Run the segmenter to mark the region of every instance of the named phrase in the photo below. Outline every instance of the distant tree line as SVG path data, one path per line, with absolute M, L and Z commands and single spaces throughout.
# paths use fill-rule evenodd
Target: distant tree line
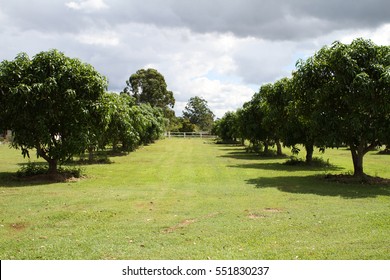
M 255 93 L 252 99 L 235 112 L 228 112 L 215 124 L 214 130 L 223 141 L 249 140 L 255 150 L 266 150 L 271 145 L 276 145 L 278 154 L 282 153 L 281 144 L 291 147 L 295 153 L 299 151 L 296 145 L 301 144 L 306 148 L 306 162 L 312 162 L 314 147 L 322 149 L 348 146 L 351 152 L 354 169 L 354 176 L 360 177 L 364 176 L 363 161 L 364 155 L 378 146 L 390 144 L 390 46 L 377 46 L 371 40 L 357 39 L 350 44 L 335 42 L 330 46 L 323 47 L 311 57 L 305 60 L 299 60 L 291 77 L 279 80 L 274 83 L 261 86 L 259 92 Z

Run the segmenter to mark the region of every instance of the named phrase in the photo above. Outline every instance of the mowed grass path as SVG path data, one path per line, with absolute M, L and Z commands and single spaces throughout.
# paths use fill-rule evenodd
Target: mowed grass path
M 352 169 L 349 151 L 343 150 L 329 150 L 322 157 L 329 160 L 335 166 L 331 168 L 312 168 L 282 165 L 286 159 L 264 158 L 245 153 L 242 147 L 219 145 L 200 139 L 165 139 L 123 157 L 112 157 L 113 164 L 85 166 L 85 172 L 88 177 L 75 182 L 59 183 L 26 182 L 11 180 L 12 175 L 24 161 L 19 151 L 10 150 L 4 145 L 0 145 L 0 259 L 351 259 L 390 259 L 390 188 L 385 186 L 371 186 L 331 183 L 318 176 L 327 173 L 345 173 Z M 371 153 L 365 159 L 366 171 L 370 174 L 390 178 L 390 156 Z

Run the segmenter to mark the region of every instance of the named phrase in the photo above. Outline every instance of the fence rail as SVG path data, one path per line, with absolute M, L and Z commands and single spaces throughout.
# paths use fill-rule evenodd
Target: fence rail
M 174 138 L 172 137 L 179 138 L 216 138 L 216 136 L 208 132 L 166 132 L 165 135 L 165 137 L 170 138 Z

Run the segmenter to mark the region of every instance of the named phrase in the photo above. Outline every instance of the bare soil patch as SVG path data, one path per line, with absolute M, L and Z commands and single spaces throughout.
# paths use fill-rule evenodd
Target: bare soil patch
M 28 225 L 29 224 L 22 222 L 18 222 L 20 223 L 13 223 L 9 225 L 10 227 L 11 228 L 16 231 L 21 231 L 26 229 Z
M 175 225 L 170 227 L 163 230 L 163 233 L 171 233 L 176 231 L 177 230 L 185 227 L 198 221 L 196 220 L 198 219 L 187 219 Z
M 200 218 L 186 219 L 175 225 L 164 229 L 162 232 L 165 233 L 171 233 L 183 228 L 184 228 L 199 221 L 204 219 L 208 219 L 216 216 L 221 213 L 217 212 L 215 213 L 211 213 L 201 217 Z
M 283 210 L 278 208 L 264 208 L 263 212 L 264 211 L 265 212 L 274 213 L 278 213 L 283 212 Z
M 250 213 L 248 216 L 249 219 L 255 219 L 266 218 L 267 216 L 263 214 L 254 213 Z

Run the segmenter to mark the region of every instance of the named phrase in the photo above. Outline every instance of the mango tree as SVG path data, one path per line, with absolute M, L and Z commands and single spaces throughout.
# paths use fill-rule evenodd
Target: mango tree
M 268 140 L 269 132 L 262 124 L 265 115 L 262 105 L 262 97 L 259 93 L 255 93 L 252 98 L 251 101 L 244 103 L 243 107 L 239 110 L 237 110 L 237 125 L 239 132 L 243 139 L 249 140 L 252 146 L 253 151 L 257 152 L 261 152 L 261 142 L 266 144 Z
M 291 101 L 289 90 L 289 78 L 284 78 L 277 81 L 273 84 L 269 84 L 263 85 L 260 89 L 259 93 L 262 97 L 261 107 L 264 113 L 264 117 L 262 121 L 262 125 L 269 133 L 269 137 L 274 140 L 277 147 L 277 155 L 282 155 L 282 148 L 280 140 L 282 139 L 286 129 L 287 119 L 287 111 L 288 105 Z
M 312 57 L 311 71 L 316 75 L 309 75 L 305 78 L 307 83 L 313 83 L 314 79 L 318 82 L 318 87 L 307 93 L 313 94 L 313 111 L 311 116 L 315 124 L 315 132 L 318 143 L 328 147 L 339 147 L 343 145 L 348 145 L 351 151 L 354 168 L 354 176 L 360 177 L 364 176 L 363 163 L 363 157 L 369 151 L 380 145 L 389 143 L 390 133 L 390 46 L 377 46 L 371 40 L 356 39 L 350 45 L 336 42 L 330 47 L 325 47 Z
M 106 78 L 101 75 L 90 65 L 84 63 L 77 59 L 73 59 L 56 50 L 41 52 L 31 59 L 25 54 L 20 54 L 12 61 L 3 61 L 0 65 L 0 88 L 3 106 L 6 110 L 2 114 L 1 121 L 6 128 L 12 130 L 13 134 L 12 146 L 21 149 L 24 156 L 29 156 L 29 150 L 36 149 L 38 157 L 45 159 L 49 165 L 49 173 L 57 173 L 58 164 L 67 160 L 76 154 L 81 153 L 88 148 L 92 118 L 96 115 L 93 112 L 99 99 L 103 94 L 107 86 Z

